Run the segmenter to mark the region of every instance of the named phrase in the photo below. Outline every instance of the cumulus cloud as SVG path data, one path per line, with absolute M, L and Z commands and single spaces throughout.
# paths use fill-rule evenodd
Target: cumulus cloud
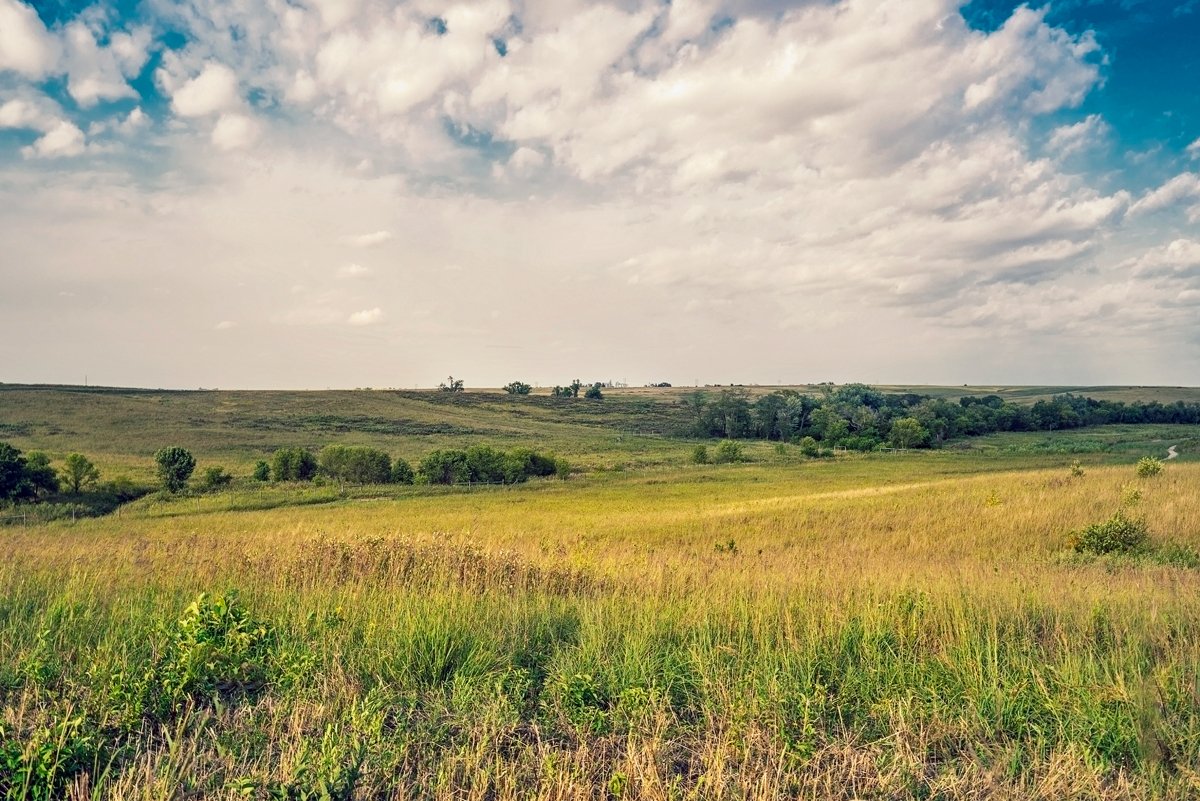
M 1173 208 L 1183 204 L 1200 200 L 1200 173 L 1185 172 L 1175 176 L 1161 186 L 1144 194 L 1130 209 L 1131 215 L 1147 214 Z
M 23 157 L 38 159 L 77 156 L 86 150 L 86 139 L 82 130 L 64 116 L 59 105 L 47 97 L 38 93 L 28 93 L 0 104 L 0 128 L 31 130 L 42 134 L 34 142 L 21 150 Z
M 1082 151 L 1099 143 L 1109 132 L 1109 126 L 1099 115 L 1094 114 L 1077 123 L 1058 127 L 1052 132 L 1047 145 L 1048 149 L 1060 156 L 1065 157 Z
M 390 231 L 384 230 L 378 230 L 373 232 L 356 235 L 346 236 L 341 239 L 346 244 L 358 248 L 374 248 L 391 240 L 395 237 Z
M 356 326 L 362 326 L 371 325 L 380 322 L 384 316 L 381 308 L 375 306 L 375 308 L 358 311 L 351 314 L 347 319 L 348 324 Z
M 83 131 L 73 123 L 63 119 L 55 125 L 31 145 L 22 149 L 22 154 L 28 158 L 52 158 L 76 156 L 84 152 L 85 148 L 85 137 Z
M 177 114 L 183 117 L 200 117 L 230 109 L 239 103 L 238 79 L 233 70 L 226 65 L 209 61 L 196 76 L 184 82 L 172 91 L 172 107 Z M 173 80 L 169 78 L 164 80 L 168 86 L 173 85 Z
M 0 0 L 0 70 L 12 70 L 32 78 L 40 78 L 53 71 L 59 58 L 60 46 L 45 27 L 32 7 L 16 0 Z
M 226 113 L 221 115 L 213 129 L 211 139 L 213 143 L 218 149 L 226 151 L 243 149 L 253 144 L 258 138 L 261 132 L 261 126 L 259 122 L 247 115 L 235 113 Z
M 65 64 L 68 77 L 67 88 L 72 98 L 83 107 L 95 106 L 98 102 L 138 96 L 128 82 L 147 61 L 151 39 L 150 28 L 141 25 L 130 31 L 110 32 L 106 46 L 100 46 L 92 29 L 82 21 L 77 20 L 67 24 L 62 33 L 65 44 Z

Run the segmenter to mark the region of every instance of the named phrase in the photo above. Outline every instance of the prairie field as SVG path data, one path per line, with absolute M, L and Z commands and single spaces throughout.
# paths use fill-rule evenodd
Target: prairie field
M 943 450 L 806 459 L 791 446 L 749 443 L 747 464 L 696 465 L 686 459 L 695 442 L 665 434 L 673 407 L 634 391 L 599 417 L 565 416 L 533 399 L 433 401 L 384 393 L 345 393 L 341 403 L 300 393 L 79 394 L 0 391 L 0 438 L 56 454 L 87 448 L 105 472 L 149 476 L 154 447 L 178 443 L 239 473 L 228 491 L 146 496 L 105 517 L 0 527 L 0 786 L 8 798 L 515 799 L 1190 799 L 1200 795 L 1200 452 L 1195 426 L 1115 426 L 1049 434 L 997 434 Z M 373 443 L 410 458 L 450 442 L 528 443 L 568 454 L 579 472 L 511 487 L 348 487 L 253 483 L 239 476 L 274 446 Z M 1131 556 L 1088 556 L 1072 550 L 1070 534 L 1118 513 L 1145 522 L 1150 546 Z M 1179 454 L 1156 476 L 1138 477 L 1133 464 L 1174 444 Z

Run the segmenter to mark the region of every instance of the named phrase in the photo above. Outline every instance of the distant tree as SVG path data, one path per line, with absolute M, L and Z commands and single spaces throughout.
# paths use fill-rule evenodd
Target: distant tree
M 233 476 L 225 471 L 223 467 L 219 466 L 206 468 L 201 480 L 201 485 L 204 490 L 209 491 L 215 491 L 229 486 L 232 482 Z
M 391 479 L 392 483 L 408 485 L 413 484 L 415 478 L 413 469 L 407 461 L 397 456 L 393 461 Z
M 516 395 L 529 395 L 532 390 L 532 386 L 526 383 L 519 381 L 514 381 L 502 387 L 506 393 Z
M 561 398 L 574 397 L 572 390 L 568 385 L 568 387 L 556 386 L 551 391 L 551 397 Z
M 720 442 L 715 451 L 713 462 L 719 464 L 746 461 L 741 444 L 733 440 L 726 439 Z
M 460 379 L 455 379 L 452 375 L 448 377 L 447 381 L 439 384 L 439 390 L 444 392 L 459 393 L 464 392 L 464 380 Z
M 583 383 L 577 378 L 573 380 L 569 386 L 572 396 L 577 398 L 579 395 L 579 393 L 583 386 Z
M 595 400 L 603 399 L 602 387 L 601 383 L 596 382 L 585 391 L 585 398 L 590 399 L 597 399 Z
M 707 447 L 703 444 L 696 445 L 691 454 L 691 462 L 695 464 L 708 464 L 710 461 L 709 453 Z
M 69 491 L 73 494 L 78 494 L 84 489 L 96 483 L 100 476 L 99 470 L 87 457 L 79 453 L 71 453 L 66 457 L 62 474 L 63 480 Z
M 467 464 L 467 454 L 461 450 L 435 450 L 423 458 L 420 463 L 418 469 L 419 474 L 424 482 L 436 484 L 447 484 L 466 483 L 470 478 L 470 474 Z
M 260 459 L 254 466 L 251 476 L 254 480 L 262 482 L 268 481 L 271 476 L 271 469 L 269 463 Z
M 196 463 L 194 456 L 186 449 L 176 446 L 160 449 L 155 455 L 158 475 L 166 489 L 171 492 L 178 492 L 186 487 L 187 482 L 194 470 Z
M 320 451 L 319 462 L 321 472 L 340 482 L 356 484 L 368 484 L 389 483 L 392 479 L 392 468 L 390 456 L 384 452 L 373 448 L 361 446 L 328 445 Z
M 271 474 L 275 481 L 308 481 L 315 477 L 318 469 L 316 457 L 306 449 L 297 447 L 279 449 L 272 455 Z
M 25 461 L 20 450 L 7 443 L 0 442 L 0 500 L 7 500 L 15 497 L 24 477 Z
M 47 454 L 37 451 L 32 451 L 26 457 L 26 463 L 20 496 L 31 498 L 38 498 L 58 491 L 60 484 L 58 474 L 51 465 Z
M 895 420 L 892 424 L 890 434 L 890 439 L 894 447 L 903 448 L 919 447 L 928 441 L 929 433 L 918 420 L 912 417 L 906 417 Z

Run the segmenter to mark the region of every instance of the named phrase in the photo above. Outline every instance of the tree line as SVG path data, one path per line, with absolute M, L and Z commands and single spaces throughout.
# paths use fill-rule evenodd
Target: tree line
M 913 393 L 887 394 L 860 383 L 840 386 L 822 385 L 818 395 L 783 389 L 752 398 L 744 388 L 729 388 L 714 394 L 698 391 L 684 396 L 682 402 L 689 412 L 691 436 L 737 439 L 761 439 L 864 450 L 888 446 L 906 448 L 937 447 L 951 439 L 1008 431 L 1050 431 L 1118 423 L 1141 424 L 1157 423 L 1200 424 L 1200 403 L 1129 402 L 1102 400 L 1067 393 L 1026 405 L 1010 402 L 997 395 L 966 396 L 954 401 Z

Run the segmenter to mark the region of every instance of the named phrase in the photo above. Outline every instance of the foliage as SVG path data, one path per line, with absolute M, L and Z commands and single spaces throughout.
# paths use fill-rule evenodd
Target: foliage
M 316 476 L 318 469 L 318 463 L 316 457 L 307 449 L 296 447 L 279 449 L 273 454 L 271 466 L 271 475 L 275 481 L 310 481 Z
M 890 431 L 890 440 L 894 447 L 907 449 L 923 445 L 928 441 L 929 433 L 915 417 L 905 417 L 895 420 L 892 424 Z
M 178 492 L 186 487 L 187 482 L 195 468 L 196 462 L 195 458 L 190 451 L 178 446 L 171 446 L 159 450 L 154 456 L 157 467 L 158 476 L 165 489 L 171 492 Z
M 438 389 L 443 392 L 460 393 L 464 391 L 464 380 L 460 379 L 455 379 L 451 374 L 445 382 L 440 383 Z
M 1070 534 L 1069 543 L 1076 552 L 1098 554 L 1126 554 L 1139 552 L 1145 548 L 1148 542 L 1149 534 L 1145 520 L 1128 518 L 1123 511 L 1119 511 L 1103 523 L 1093 524 Z
M 554 460 L 554 474 L 558 479 L 563 480 L 568 479 L 573 471 L 573 467 L 569 461 L 560 457 Z
M 713 463 L 720 464 L 745 461 L 745 458 L 742 447 L 738 442 L 731 440 L 723 440 L 717 445 L 713 458 Z
M 58 475 L 52 467 L 46 454 L 36 451 L 23 456 L 20 450 L 6 443 L 0 442 L 0 501 L 16 499 L 36 499 L 58 491 L 59 485 Z
M 227 472 L 220 466 L 214 466 L 206 469 L 201 480 L 201 488 L 206 491 L 216 491 L 228 487 L 232 482 L 233 476 Z
M 264 482 L 269 481 L 271 476 L 271 468 L 269 463 L 263 460 L 258 460 L 254 466 L 251 475 L 252 479 L 257 481 Z
M 466 483 L 471 479 L 465 451 L 452 449 L 444 450 L 440 449 L 432 452 L 423 457 L 418 466 L 418 474 L 425 482 L 433 484 L 451 484 Z
M 1153 457 L 1147 456 L 1140 459 L 1136 466 L 1136 473 L 1139 477 L 1144 478 L 1156 476 L 1162 472 L 1164 468 L 1164 462 L 1160 459 Z
M 693 449 L 691 453 L 690 459 L 693 464 L 708 464 L 710 460 L 708 449 L 706 445 L 702 444 L 698 444 Z
M 320 450 L 319 463 L 321 472 L 339 482 L 357 484 L 374 484 L 389 483 L 392 479 L 392 466 L 390 456 L 379 449 L 362 446 L 329 445 Z
M 597 400 L 603 399 L 602 384 L 598 382 L 596 382 L 587 389 L 585 393 L 585 398 Z
M 393 460 L 392 467 L 391 481 L 396 484 L 409 485 L 413 484 L 415 476 L 413 469 L 409 463 L 402 458 L 398 457 Z
M 100 479 L 100 473 L 97 467 L 85 456 L 79 453 L 71 453 L 65 458 L 62 473 L 63 481 L 71 493 L 77 494 L 95 484 Z
M 1070 475 L 1075 478 L 1083 477 L 1085 475 L 1085 471 L 1078 458 L 1071 463 L 1070 470 Z
M 0 500 L 6 500 L 17 496 L 18 490 L 24 477 L 25 461 L 19 450 L 7 443 L 0 441 Z
M 529 395 L 532 390 L 532 386 L 526 383 L 519 381 L 513 381 L 503 387 L 504 391 L 511 395 Z

